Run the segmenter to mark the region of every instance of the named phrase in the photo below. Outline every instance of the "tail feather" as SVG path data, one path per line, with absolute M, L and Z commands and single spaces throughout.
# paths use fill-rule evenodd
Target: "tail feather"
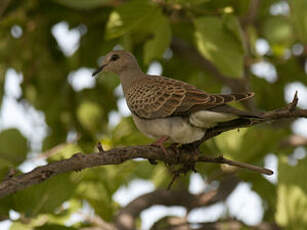
M 232 101 L 242 101 L 247 100 L 254 96 L 256 94 L 253 92 L 249 92 L 247 93 L 240 93 L 224 94 L 214 94 L 211 96 L 218 97 L 222 97 L 224 99 L 223 103 L 225 103 L 225 104 Z
M 248 111 L 240 110 L 228 105 L 224 104 L 225 105 L 220 105 L 213 108 L 207 109 L 216 112 L 227 113 L 234 114 L 240 117 L 241 118 L 251 118 L 262 119 L 262 116 L 259 114 L 252 112 Z

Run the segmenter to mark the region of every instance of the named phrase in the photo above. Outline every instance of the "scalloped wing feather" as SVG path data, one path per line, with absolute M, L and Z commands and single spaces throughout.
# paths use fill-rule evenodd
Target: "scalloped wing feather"
M 149 76 L 131 85 L 127 93 L 126 98 L 129 109 L 140 118 L 151 119 L 163 118 L 173 116 L 186 116 L 193 112 L 208 109 L 234 101 L 238 101 L 247 99 L 253 96 L 254 93 L 221 95 L 214 94 L 210 95 L 205 92 L 200 90 L 193 86 L 184 82 L 159 76 Z

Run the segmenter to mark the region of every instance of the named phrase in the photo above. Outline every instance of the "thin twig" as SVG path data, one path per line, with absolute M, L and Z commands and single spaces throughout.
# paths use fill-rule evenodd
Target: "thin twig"
M 97 148 L 99 152 L 104 152 L 104 150 L 102 146 L 101 142 L 98 142 L 97 144 Z
M 167 190 L 170 190 L 175 181 L 179 176 L 179 173 L 177 172 L 175 172 L 172 178 L 172 179 L 169 184 L 167 188 Z
M 292 101 L 288 106 L 289 111 L 292 112 L 295 110 L 298 102 L 298 91 L 296 91 L 294 97 Z
M 242 162 L 235 161 L 227 159 L 222 156 L 217 157 L 213 158 L 205 156 L 200 156 L 200 157 L 198 160 L 198 161 L 203 162 L 208 162 L 222 164 L 226 164 L 234 166 L 241 168 L 243 168 L 263 174 L 270 175 L 274 174 L 273 173 L 273 171 L 262 167 L 257 166 Z

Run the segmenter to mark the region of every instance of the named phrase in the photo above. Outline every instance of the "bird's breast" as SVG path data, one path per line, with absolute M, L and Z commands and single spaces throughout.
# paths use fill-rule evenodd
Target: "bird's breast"
M 139 130 L 146 135 L 153 138 L 159 138 L 163 136 L 168 136 L 173 142 L 178 143 L 184 144 L 191 143 L 200 139 L 203 137 L 205 130 L 191 125 L 187 119 L 180 117 L 173 117 L 157 119 L 153 119 L 149 120 L 140 118 L 135 115 L 133 115 L 134 122 Z

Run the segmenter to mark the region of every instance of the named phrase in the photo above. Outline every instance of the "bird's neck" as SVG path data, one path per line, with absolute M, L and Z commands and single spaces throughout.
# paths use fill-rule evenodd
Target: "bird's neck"
M 135 69 L 132 70 L 132 69 L 125 71 L 121 72 L 119 75 L 120 79 L 124 92 L 126 92 L 133 83 L 142 79 L 147 76 L 142 72 L 143 71 L 139 68 L 135 68 Z

